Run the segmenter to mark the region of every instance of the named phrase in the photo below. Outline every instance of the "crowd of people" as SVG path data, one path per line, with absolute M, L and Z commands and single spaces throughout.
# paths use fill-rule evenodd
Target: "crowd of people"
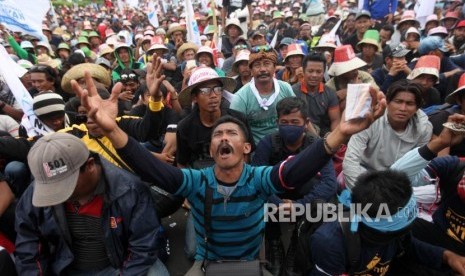
M 147 15 L 151 1 L 139 1 L 139 8 L 107 0 L 82 7 L 59 6 L 43 20 L 42 32 L 48 41 L 0 26 L 1 43 L 15 63 L 26 70 L 19 79 L 32 98 L 32 109 L 40 125 L 29 121 L 24 106 L 4 76 L 0 76 L 0 275 L 171 275 L 166 266 L 167 258 L 181 258 L 167 254 L 166 236 L 170 234 L 159 222 L 182 207 L 186 210 L 185 257 L 193 262 L 186 275 L 217 275 L 221 269 L 234 269 L 234 264 L 250 268 L 257 264 L 261 275 L 465 275 L 465 101 L 465 1 L 437 1 L 433 13 L 420 20 L 415 13 L 416 1 L 326 0 L 231 0 L 194 2 L 192 16 L 184 2 L 158 8 L 158 23 Z M 302 243 L 302 230 L 294 226 L 289 246 L 284 247 L 280 222 L 265 221 L 264 204 L 272 204 L 292 214 L 298 204 L 313 206 L 318 203 L 360 204 L 373 219 L 385 205 L 390 216 L 379 221 L 353 216 L 348 227 L 338 221 L 320 222 Z M 363 103 L 353 90 L 363 84 L 369 87 Z M 189 20 L 193 15 L 200 33 L 196 44 Z M 365 113 L 348 121 L 347 113 L 354 113 L 354 104 Z M 304 246 L 310 248 L 303 258 L 307 265 L 295 261 Z

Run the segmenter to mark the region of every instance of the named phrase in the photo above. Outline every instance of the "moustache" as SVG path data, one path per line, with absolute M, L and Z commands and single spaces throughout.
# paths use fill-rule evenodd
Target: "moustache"
M 224 141 L 220 143 L 217 148 L 217 155 L 223 154 L 223 153 L 227 154 L 228 153 L 232 153 L 233 151 L 233 147 L 226 142 L 224 142 Z
M 263 76 L 266 77 L 270 77 L 270 74 L 268 73 L 262 73 L 264 74 L 259 74 L 258 77 L 259 78 Z

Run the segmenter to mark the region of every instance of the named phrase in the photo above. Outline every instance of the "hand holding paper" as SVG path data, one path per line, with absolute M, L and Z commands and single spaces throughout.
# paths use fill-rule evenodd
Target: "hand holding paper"
M 370 94 L 370 84 L 364 83 L 357 84 L 348 84 L 346 101 L 345 116 L 345 122 L 353 119 L 364 118 L 371 110 L 372 98 Z

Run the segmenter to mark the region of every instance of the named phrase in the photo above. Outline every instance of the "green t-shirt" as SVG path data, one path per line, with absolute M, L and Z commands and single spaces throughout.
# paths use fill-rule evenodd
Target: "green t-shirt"
M 250 87 L 251 83 L 244 85 L 239 91 L 235 93 L 230 108 L 241 112 L 245 114 L 251 130 L 254 140 L 256 144 L 266 135 L 270 134 L 278 130 L 277 123 L 277 118 L 276 104 L 282 99 L 288 97 L 296 97 L 290 85 L 286 82 L 280 81 L 278 79 L 280 90 L 279 94 L 273 103 L 266 110 L 260 106 Z M 273 93 L 271 94 L 263 98 L 269 98 Z

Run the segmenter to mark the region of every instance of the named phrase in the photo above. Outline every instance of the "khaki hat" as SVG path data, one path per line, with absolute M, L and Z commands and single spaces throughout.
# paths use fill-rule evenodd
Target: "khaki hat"
M 189 42 L 182 44 L 177 51 L 176 56 L 178 61 L 181 61 L 183 59 L 182 56 L 185 51 L 189 49 L 193 49 L 196 53 L 198 50 L 198 46 L 196 44 Z
M 355 56 L 355 54 L 351 45 L 342 45 L 335 49 L 334 57 L 334 61 L 327 73 L 332 76 L 339 76 L 350 71 L 361 68 L 367 64 L 359 58 Z
M 89 151 L 85 144 L 77 137 L 70 134 L 57 132 L 45 136 L 39 139 L 30 150 L 27 157 L 30 170 L 34 178 L 34 187 L 32 199 L 32 204 L 36 207 L 46 207 L 60 204 L 68 200 L 73 193 L 76 187 L 80 172 L 80 167 L 89 159 Z
M 107 88 L 109 88 L 111 84 L 111 79 L 109 73 L 101 66 L 96 64 L 88 63 L 83 63 L 74 66 L 69 70 L 64 75 L 61 82 L 61 86 L 64 91 L 68 93 L 74 94 L 71 84 L 71 80 L 78 80 L 84 77 L 84 72 L 87 71 L 91 74 L 92 78 L 96 79 L 97 81 L 101 83 Z
M 229 92 L 233 92 L 236 86 L 236 82 L 234 79 L 227 77 L 220 77 L 217 72 L 213 69 L 209 67 L 203 66 L 199 66 L 193 71 L 189 79 L 188 86 L 180 92 L 179 97 L 179 103 L 184 107 L 191 105 L 191 94 L 194 89 L 200 85 L 209 81 L 216 80 L 220 81 L 223 85 L 223 89 Z
M 53 58 L 46 54 L 39 54 L 41 55 L 37 56 L 37 64 L 47 65 L 55 69 L 61 66 L 61 61 L 57 59 L 53 59 Z

